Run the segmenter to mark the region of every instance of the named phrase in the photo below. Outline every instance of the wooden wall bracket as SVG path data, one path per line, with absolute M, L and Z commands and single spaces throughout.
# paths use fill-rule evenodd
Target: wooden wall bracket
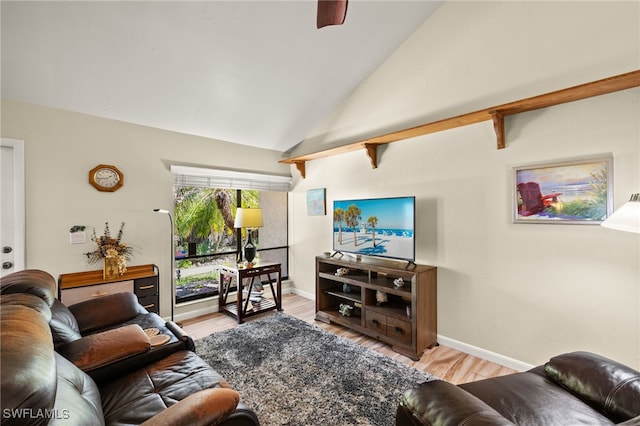
M 365 143 L 364 145 L 368 156 L 370 159 L 371 165 L 373 169 L 377 168 L 377 146 L 379 145 L 375 144 Z
M 303 179 L 306 177 L 306 161 L 296 161 L 292 163 L 295 164 L 296 168 L 300 174 Z
M 500 111 L 494 111 L 490 113 L 492 117 L 493 121 L 494 129 L 496 134 L 497 144 L 497 149 L 504 149 L 506 145 L 505 139 L 504 116 Z
M 302 177 L 305 178 L 305 162 L 312 160 L 345 153 L 356 150 L 365 149 L 371 161 L 372 168 L 377 168 L 377 145 L 386 144 L 485 121 L 492 120 L 497 140 L 497 149 L 505 149 L 506 141 L 504 125 L 504 117 L 511 115 L 579 100 L 640 86 L 640 70 L 634 71 L 564 89 L 492 107 L 453 117 L 448 118 L 401 130 L 349 144 L 291 158 L 280 160 L 281 163 L 295 164 Z

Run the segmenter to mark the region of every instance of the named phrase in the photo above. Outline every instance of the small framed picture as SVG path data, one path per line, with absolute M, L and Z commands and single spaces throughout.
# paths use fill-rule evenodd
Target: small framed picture
M 605 220 L 612 212 L 613 201 L 612 184 L 612 156 L 604 156 L 588 159 L 517 167 L 513 168 L 513 223 L 581 224 L 598 224 Z
M 319 189 L 313 189 L 307 191 L 307 212 L 309 216 L 319 216 L 326 215 L 326 203 L 325 188 L 321 188 Z

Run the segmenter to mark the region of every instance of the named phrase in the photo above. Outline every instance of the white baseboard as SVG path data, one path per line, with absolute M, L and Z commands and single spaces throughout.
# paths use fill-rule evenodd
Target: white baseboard
M 311 300 L 315 301 L 315 294 L 306 292 L 296 288 L 291 288 L 289 292 Z
M 178 314 L 174 314 L 174 321 L 182 321 L 201 316 L 211 314 L 219 311 L 218 306 L 218 296 L 213 297 L 205 300 L 199 300 L 179 305 L 182 306 L 186 306 L 190 304 L 195 305 L 204 302 L 208 302 L 205 307 L 191 309 L 186 312 L 183 312 Z M 293 292 L 291 280 L 283 280 L 281 284 L 282 288 L 282 294 L 288 294 Z M 230 302 L 236 300 L 234 294 L 230 294 L 228 299 Z M 170 317 L 163 318 L 168 321 Z
M 490 351 L 444 336 L 438 334 L 438 340 L 439 344 L 450 347 L 457 350 L 482 359 L 519 371 L 525 371 L 534 367 L 533 365 Z M 213 313 L 218 312 L 217 296 L 207 306 L 199 309 L 194 309 L 174 316 L 175 321 L 181 321 Z M 284 280 L 282 283 L 282 294 L 295 294 L 311 300 L 315 300 L 315 294 L 306 292 L 294 287 L 292 280 Z
M 525 371 L 534 367 L 533 365 L 493 352 L 462 342 L 439 335 L 438 336 L 438 343 L 479 358 L 519 371 Z

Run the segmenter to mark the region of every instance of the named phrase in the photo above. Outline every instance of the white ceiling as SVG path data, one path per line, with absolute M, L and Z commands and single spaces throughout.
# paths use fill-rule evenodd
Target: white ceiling
M 134 2 L 94 1 L 1 2 L 2 97 L 190 134 L 281 151 L 289 150 L 301 140 L 434 12 L 442 1 L 350 1 L 344 25 L 316 29 L 316 0 L 280 1 L 138 1 Z

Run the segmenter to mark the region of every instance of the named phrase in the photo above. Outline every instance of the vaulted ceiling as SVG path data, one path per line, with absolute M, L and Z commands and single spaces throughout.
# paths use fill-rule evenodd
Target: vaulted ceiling
M 1 1 L 1 97 L 174 131 L 285 152 L 296 145 L 344 99 L 418 27 L 422 25 L 442 2 L 438 1 L 350 1 L 345 24 L 316 29 L 316 2 L 311 0 L 285 1 L 82 1 Z

